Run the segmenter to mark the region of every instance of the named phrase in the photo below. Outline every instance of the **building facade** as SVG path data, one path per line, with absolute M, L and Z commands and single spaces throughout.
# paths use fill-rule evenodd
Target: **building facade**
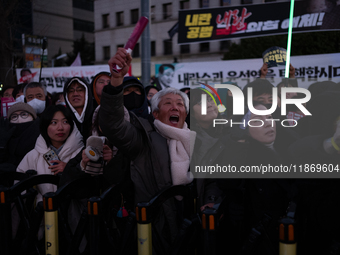
M 76 40 L 81 38 L 83 34 L 86 40 L 90 42 L 94 42 L 94 4 L 93 0 L 48 0 L 50 1 L 42 0 L 31 0 L 32 8 L 32 29 L 30 34 L 41 37 L 46 37 L 48 42 L 47 51 L 48 49 L 48 66 L 51 66 L 51 60 L 61 49 L 61 53 L 67 53 L 73 51 L 73 42 Z
M 150 10 L 150 32 L 151 54 L 151 75 L 155 75 L 155 64 L 171 63 L 176 62 L 188 62 L 211 61 L 221 60 L 224 54 L 229 48 L 232 41 L 218 41 L 194 44 L 182 45 L 178 45 L 176 33 L 171 40 L 167 32 L 177 23 L 179 10 L 184 9 L 213 8 L 224 6 L 234 6 L 243 4 L 262 3 L 262 0 L 189 0 L 181 1 L 159 0 L 149 0 Z M 141 14 L 141 0 L 132 0 L 127 3 L 126 0 L 96 0 L 95 5 L 95 48 L 96 64 L 104 64 L 115 54 L 117 47 L 123 47 L 133 29 Z M 136 77 L 141 75 L 141 47 L 140 43 L 135 48 L 133 53 L 132 72 Z

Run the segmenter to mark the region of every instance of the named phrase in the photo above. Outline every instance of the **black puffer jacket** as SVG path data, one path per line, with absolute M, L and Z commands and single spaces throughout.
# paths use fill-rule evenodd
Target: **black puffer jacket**
M 32 121 L 24 123 L 10 123 L 9 126 L 12 127 L 16 127 L 11 137 L 7 143 L 7 148 L 5 152 L 7 154 L 0 158 L 4 159 L 2 163 L 6 163 L 14 165 L 15 169 L 19 164 L 26 154 L 34 148 L 37 139 L 40 133 L 39 126 L 39 118 Z
M 113 144 L 126 155 L 131 158 L 130 172 L 131 170 L 131 178 L 134 184 L 135 190 L 135 202 L 147 202 L 163 189 L 172 186 L 170 166 L 170 158 L 168 149 L 167 140 L 156 131 L 153 125 L 147 120 L 142 118 L 138 118 L 131 112 L 130 122 L 124 121 L 123 85 L 115 88 L 110 85 L 104 87 L 101 100 L 101 107 L 99 113 L 99 124 L 103 133 L 109 140 Z M 175 200 L 171 199 L 164 203 L 160 211 L 160 215 L 155 220 L 153 226 L 153 246 L 154 254 L 168 254 L 171 249 L 171 245 L 178 231 Z
M 224 232 L 229 232 L 230 244 L 230 249 L 236 254 L 242 250 L 243 254 L 274 254 L 278 253 L 278 220 L 284 216 L 290 200 L 297 195 L 292 193 L 295 187 L 294 180 L 288 179 L 263 179 L 261 173 L 258 173 L 254 179 L 218 179 L 219 186 L 224 192 L 228 199 L 229 205 L 227 209 L 228 213 L 228 224 Z M 288 150 L 289 146 L 298 138 L 297 134 L 281 127 L 277 125 L 277 134 L 276 139 L 273 145 L 274 150 L 249 137 L 247 138 L 245 143 L 239 142 L 229 143 L 226 147 L 224 155 L 224 165 L 236 166 L 238 170 L 242 166 L 275 166 L 286 165 L 290 162 Z M 268 214 L 271 219 L 266 227 L 266 230 L 261 232 L 261 236 L 257 238 L 258 245 L 253 246 L 249 244 L 251 229 L 259 224 L 261 220 L 265 218 Z M 245 252 L 246 247 L 252 247 L 250 253 Z M 223 163 L 223 158 L 216 160 Z
M 340 227 L 338 199 L 340 195 L 340 187 L 339 170 L 340 155 L 334 148 L 334 153 L 330 154 L 326 152 L 323 146 L 324 140 L 331 138 L 334 134 L 336 127 L 336 123 L 340 114 L 340 93 L 335 91 L 326 91 L 313 99 L 309 105 L 309 109 L 313 115 L 309 119 L 311 135 L 303 138 L 290 146 L 290 151 L 291 157 L 296 165 L 309 171 L 313 179 L 301 179 L 297 180 L 300 197 L 298 206 L 299 210 L 299 245 L 301 254 L 339 254 L 340 250 L 340 237 L 338 230 Z M 331 252 L 329 251 L 331 247 L 335 249 Z M 320 172 L 321 169 L 325 170 Z M 338 245 L 333 244 L 338 243 Z

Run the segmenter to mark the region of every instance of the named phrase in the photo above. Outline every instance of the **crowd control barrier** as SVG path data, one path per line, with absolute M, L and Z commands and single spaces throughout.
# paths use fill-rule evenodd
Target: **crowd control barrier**
M 99 185 L 100 181 L 97 180 L 103 177 L 100 177 L 83 176 L 85 177 L 78 178 L 61 187 L 55 192 L 49 192 L 44 195 L 45 229 L 45 246 L 46 254 L 56 255 L 59 254 L 76 254 L 84 237 L 88 220 L 86 204 L 85 201 L 81 212 L 72 212 L 77 214 L 78 222 L 75 222 L 76 227 L 73 234 L 69 225 L 70 221 L 68 218 L 69 208 L 71 203 L 75 203 L 81 207 L 82 203 L 82 200 L 99 194 L 101 186 Z
M 138 255 L 148 255 L 152 254 L 152 222 L 154 218 L 158 215 L 161 205 L 167 200 L 176 196 L 182 196 L 184 200 L 183 217 L 186 219 L 190 219 L 190 216 L 193 215 L 196 210 L 194 197 L 192 196 L 194 187 L 193 183 L 185 186 L 184 185 L 172 186 L 162 191 L 156 196 L 148 202 L 142 203 L 138 203 L 136 207 L 137 232 L 138 244 Z M 174 244 L 173 247 L 179 246 Z
M 121 254 L 121 251 L 124 247 L 124 240 L 120 234 L 114 232 L 113 228 L 114 216 L 111 210 L 112 203 L 117 195 L 120 199 L 121 188 L 123 184 L 119 184 L 117 185 L 112 185 L 101 194 L 101 196 L 92 197 L 88 200 L 87 205 L 90 227 L 90 249 L 91 255 L 96 255 L 103 254 L 103 250 L 104 251 L 108 249 L 112 252 L 117 254 Z
M 13 252 L 12 241 L 12 227 L 11 206 L 11 202 L 12 202 L 10 194 L 10 187 L 13 185 L 14 181 L 20 181 L 28 178 L 36 174 L 36 171 L 30 170 L 25 173 L 15 172 L 0 172 L 0 247 L 2 247 L 2 251 L 4 255 L 11 254 Z
M 59 181 L 59 177 L 48 175 L 39 175 L 31 176 L 37 172 L 31 170 L 22 175 L 13 175 L 14 179 L 23 179 L 10 187 L 1 187 L 0 196 L 1 200 L 0 209 L 1 218 L 0 222 L 1 226 L 0 231 L 4 239 L 1 240 L 1 247 L 5 250 L 4 254 L 8 254 L 18 253 L 25 254 L 33 251 L 39 254 L 39 249 L 37 235 L 43 215 L 42 203 L 35 204 L 35 198 L 37 194 L 36 185 L 47 183 L 57 185 Z M 13 220 L 13 221 L 18 228 L 12 229 L 12 217 L 13 214 L 17 216 Z
M 297 236 L 296 232 L 297 228 L 297 224 L 295 218 L 296 204 L 293 202 L 291 202 L 287 210 L 287 212 L 286 217 L 282 218 L 279 222 L 279 254 L 282 255 L 296 255 L 297 253 Z

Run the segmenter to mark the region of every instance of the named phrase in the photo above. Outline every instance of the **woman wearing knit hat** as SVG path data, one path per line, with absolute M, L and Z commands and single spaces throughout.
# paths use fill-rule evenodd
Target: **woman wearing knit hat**
M 40 133 L 39 130 L 39 119 L 36 114 L 34 109 L 29 105 L 25 103 L 19 102 L 10 107 L 8 113 L 8 119 L 2 119 L 0 127 L 0 145 L 3 149 L 0 150 L 0 164 L 1 170 L 14 171 L 19 164 L 23 158 L 29 151 L 33 149 L 36 141 Z
M 8 112 L 10 123 L 23 123 L 35 120 L 37 117 L 35 110 L 29 105 L 27 103 L 19 102 L 10 107 L 10 108 Z

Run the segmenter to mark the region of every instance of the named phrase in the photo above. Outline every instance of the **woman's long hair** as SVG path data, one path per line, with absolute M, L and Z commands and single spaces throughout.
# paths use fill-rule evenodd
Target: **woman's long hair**
M 62 105 L 52 105 L 45 109 L 45 110 L 42 114 L 40 120 L 40 132 L 46 143 L 48 148 L 51 144 L 51 141 L 47 131 L 49 125 L 50 125 L 55 113 L 60 111 L 65 117 L 70 125 L 70 132 L 69 136 L 72 132 L 74 127 L 74 124 L 70 110 Z

